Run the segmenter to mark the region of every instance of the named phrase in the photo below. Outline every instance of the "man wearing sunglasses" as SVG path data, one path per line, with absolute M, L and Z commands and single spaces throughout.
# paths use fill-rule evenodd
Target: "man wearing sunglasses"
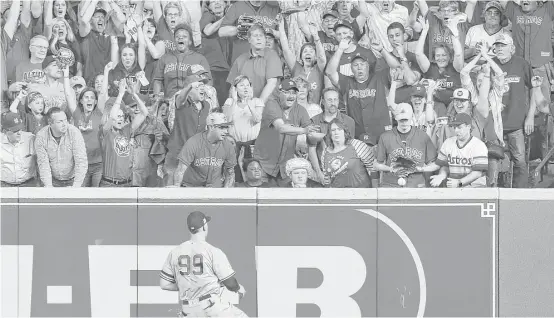
M 220 113 L 212 113 L 206 118 L 207 129 L 203 132 L 197 134 L 189 139 L 185 144 L 178 157 L 179 163 L 174 175 L 174 182 L 172 187 L 212 187 L 217 188 L 234 186 L 235 178 L 234 168 L 237 163 L 234 144 L 226 138 L 228 134 L 228 127 L 233 124 L 228 121 L 224 114 Z

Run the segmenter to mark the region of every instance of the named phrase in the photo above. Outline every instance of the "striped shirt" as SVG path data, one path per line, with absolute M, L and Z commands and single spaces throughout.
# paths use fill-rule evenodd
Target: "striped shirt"
M 439 152 L 436 162 L 436 165 L 449 167 L 449 178 L 460 179 L 468 175 L 473 171 L 488 171 L 488 150 L 485 144 L 480 140 L 472 136 L 466 143 L 466 144 L 460 147 L 457 141 L 457 137 L 451 137 L 445 140 Z M 481 185 L 486 187 L 486 176 L 483 176 L 472 182 L 471 186 Z
M 176 284 L 179 291 L 179 300 L 195 300 L 204 295 L 217 294 L 221 294 L 223 287 L 220 283 L 236 274 L 235 273 L 225 253 L 221 250 L 204 241 L 189 240 L 174 248 L 169 254 L 164 264 L 160 273 L 160 277 L 170 283 Z
M 360 140 L 352 139 L 345 149 L 334 153 L 328 152 L 326 148 L 323 152 L 321 160 L 323 168 L 322 171 L 331 177 L 331 182 L 330 186 L 334 188 L 367 188 L 371 187 L 371 183 L 370 174 L 375 172 L 373 165 L 375 159 L 374 148 L 370 147 Z
M 88 163 L 85 143 L 79 129 L 72 125 L 68 125 L 67 130 L 58 143 L 51 132 L 50 126 L 46 126 L 37 133 L 35 143 L 35 147 L 40 178 L 45 186 L 52 186 L 52 178 L 63 181 L 74 179 L 74 185 L 79 186 L 83 183 L 88 167 Z

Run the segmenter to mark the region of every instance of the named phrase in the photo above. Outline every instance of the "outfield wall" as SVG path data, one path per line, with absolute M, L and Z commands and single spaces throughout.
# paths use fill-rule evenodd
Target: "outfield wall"
M 83 189 L 1 188 L 0 246 L 1 282 L 0 308 L 2 317 L 175 317 L 178 311 L 177 293 L 160 290 L 158 274 L 170 249 L 188 239 L 186 216 L 197 209 L 211 216 L 208 241 L 226 253 L 239 281 L 248 292 L 238 305 L 250 316 L 284 317 L 355 316 L 373 317 L 378 316 L 554 316 L 554 190 L 478 189 L 208 189 Z M 223 296 L 235 302 L 231 293 Z

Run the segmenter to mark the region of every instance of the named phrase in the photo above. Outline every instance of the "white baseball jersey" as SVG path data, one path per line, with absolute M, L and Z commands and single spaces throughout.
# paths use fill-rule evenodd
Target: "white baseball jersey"
M 179 300 L 193 300 L 205 295 L 214 294 L 221 295 L 222 289 L 221 282 L 231 277 L 235 274 L 225 254 L 220 249 L 215 247 L 204 241 L 189 240 L 183 243 L 171 251 L 166 260 L 160 273 L 160 277 L 171 283 L 176 283 L 179 288 Z
M 475 48 L 478 43 L 482 41 L 486 41 L 491 49 L 492 51 L 492 47 L 497 38 L 501 34 L 506 34 L 510 35 L 511 33 L 505 28 L 503 28 L 498 32 L 492 35 L 490 35 L 485 31 L 483 23 L 479 25 L 476 25 L 470 28 L 469 29 L 466 35 L 465 43 L 466 47 Z
M 464 146 L 460 148 L 457 143 L 457 138 L 454 136 L 445 140 L 441 147 L 436 162 L 440 166 L 447 166 L 449 169 L 449 178 L 459 179 L 464 177 L 473 171 L 486 171 L 488 168 L 488 150 L 485 144 L 480 140 L 472 136 L 468 142 Z M 486 176 L 482 176 L 470 184 L 473 186 L 486 186 Z

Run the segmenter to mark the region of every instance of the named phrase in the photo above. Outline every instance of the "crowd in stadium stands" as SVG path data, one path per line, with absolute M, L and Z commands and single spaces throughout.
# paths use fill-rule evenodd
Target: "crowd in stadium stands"
M 547 158 L 554 145 L 552 92 L 554 87 L 553 41 L 554 37 L 554 1 L 503 1 L 285 0 L 261 1 L 185 0 L 177 1 L 89 0 L 1 0 L 2 28 L 1 40 L 2 187 L 323 187 L 348 188 L 395 187 L 502 187 L 525 188 L 533 184 L 532 164 Z

